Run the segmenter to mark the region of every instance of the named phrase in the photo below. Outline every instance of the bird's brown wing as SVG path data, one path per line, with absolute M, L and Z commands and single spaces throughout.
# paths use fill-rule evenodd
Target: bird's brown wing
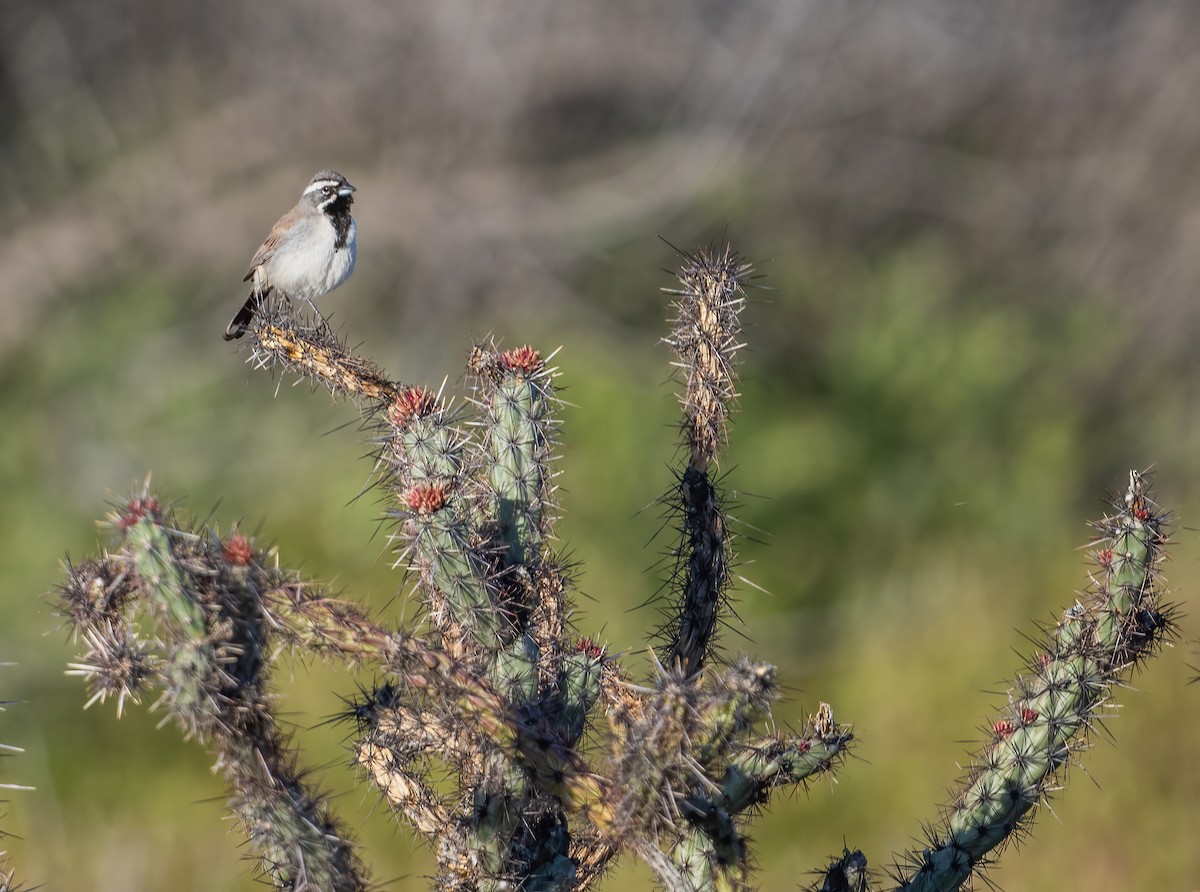
M 276 222 L 272 229 L 253 257 L 248 271 L 243 280 L 248 281 L 254 276 L 255 270 L 270 259 L 276 251 L 285 234 L 295 222 L 300 212 L 294 208 Z

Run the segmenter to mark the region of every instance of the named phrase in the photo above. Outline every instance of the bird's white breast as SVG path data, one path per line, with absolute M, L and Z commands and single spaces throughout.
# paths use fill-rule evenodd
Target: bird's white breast
M 266 281 L 291 299 L 313 301 L 343 284 L 352 274 L 356 259 L 356 223 L 351 220 L 345 245 L 335 249 L 336 235 L 334 227 L 323 214 L 302 220 L 288 236 L 282 239 L 275 252 L 263 265 Z

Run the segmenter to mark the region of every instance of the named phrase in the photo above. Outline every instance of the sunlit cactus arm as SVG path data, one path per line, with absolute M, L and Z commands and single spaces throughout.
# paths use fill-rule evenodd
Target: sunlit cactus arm
M 558 401 L 553 384 L 557 371 L 530 345 L 503 351 L 488 343 L 473 349 L 468 364 L 473 386 L 473 399 L 480 411 L 481 512 L 495 533 L 501 584 L 512 593 L 512 601 L 537 650 L 537 680 L 544 689 L 556 683 L 561 646 L 566 634 L 566 579 L 546 544 L 555 516 L 553 500 L 553 463 L 558 424 Z
M 854 736 L 835 722 L 832 710 L 828 704 L 821 704 L 816 714 L 810 717 L 801 735 L 794 737 L 777 736 L 749 743 L 735 753 L 719 783 L 721 805 L 735 815 L 766 802 L 771 792 L 777 787 L 803 785 L 817 775 L 831 770 L 849 752 Z
M 558 421 L 554 409 L 557 403 L 553 385 L 556 370 L 549 366 L 538 351 L 528 346 L 502 351 L 490 345 L 473 349 L 468 366 L 475 379 L 474 398 L 480 407 L 487 490 L 498 536 L 503 546 L 503 563 L 510 567 L 528 567 L 539 558 L 553 518 L 551 502 L 553 473 L 551 468 Z
M 1072 754 L 1086 748 L 1089 733 L 1102 719 L 1113 688 L 1173 634 L 1172 607 L 1163 603 L 1158 568 L 1166 556 L 1165 517 L 1151 499 L 1147 477 L 1131 470 L 1127 488 L 1114 513 L 1093 525 L 1100 535 L 1089 548 L 1094 565 L 1088 590 L 1062 617 L 1011 690 L 1007 707 L 990 725 L 987 739 L 938 827 L 930 828 L 928 845 L 904 856 L 892 871 L 894 889 L 909 892 L 953 892 L 981 871 L 1007 843 L 1028 830 L 1036 807 L 1061 787 Z M 848 853 L 860 874 L 865 862 L 860 852 Z
M 429 618 L 442 633 L 446 647 L 462 654 L 473 648 L 495 653 L 511 638 L 512 619 L 502 607 L 500 591 L 485 558 L 472 542 L 472 530 L 464 524 L 452 500 L 450 489 L 454 482 L 422 480 L 401 492 L 405 510 L 399 514 L 401 522 L 400 537 L 407 542 L 402 553 L 421 581 Z
M 717 458 L 727 439 L 727 426 L 736 392 L 736 355 L 740 348 L 741 312 L 745 304 L 744 286 L 754 269 L 728 248 L 721 252 L 689 254 L 678 276 L 679 288 L 669 290 L 676 314 L 670 335 L 664 339 L 676 352 L 676 364 L 684 379 L 680 400 L 685 418 L 682 425 L 687 463 L 679 473 L 675 491 L 666 498 L 668 509 L 679 516 L 682 540 L 676 551 L 672 583 L 677 590 L 677 598 L 662 634 L 668 643 L 667 667 L 679 666 L 685 676 L 701 670 L 712 647 L 730 580 L 730 536 L 722 496 L 713 478 Z
M 472 510 L 477 486 L 469 459 L 470 442 L 457 417 L 442 400 L 422 388 L 407 388 L 374 418 L 382 442 L 379 457 L 387 486 L 395 492 L 397 505 L 399 561 L 414 569 L 428 618 L 441 635 L 444 647 L 463 655 L 477 648 L 491 655 L 512 641 L 516 628 L 488 548 L 485 534 Z
M 270 646 L 270 626 L 243 571 L 255 555 L 238 536 L 223 541 L 210 534 L 178 529 L 155 497 L 144 492 L 129 501 L 114 519 L 121 536 L 118 550 L 103 558 L 71 567 L 60 593 L 60 605 L 89 649 L 72 671 L 88 680 L 95 700 L 114 695 L 119 707 L 153 685 L 162 689 L 161 703 L 189 735 L 212 747 L 232 790 L 230 806 L 251 841 L 262 872 L 281 890 L 311 886 L 341 892 L 364 890 L 370 885 L 349 841 L 333 819 L 327 805 L 304 782 L 287 737 L 274 720 L 266 684 L 265 650 Z M 140 636 L 137 614 L 147 613 L 158 630 L 152 639 Z

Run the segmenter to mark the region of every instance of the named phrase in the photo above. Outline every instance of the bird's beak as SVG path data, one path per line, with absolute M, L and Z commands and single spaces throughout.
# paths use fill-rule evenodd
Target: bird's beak
M 340 197 L 347 197 L 356 191 L 357 188 L 348 183 L 347 183 L 339 188 L 338 193 Z

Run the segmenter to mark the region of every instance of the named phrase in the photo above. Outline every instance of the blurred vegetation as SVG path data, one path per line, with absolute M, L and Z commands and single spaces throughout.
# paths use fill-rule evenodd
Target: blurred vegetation
M 1167 577 L 1186 605 L 1197 585 L 1198 443 L 1196 173 L 1200 120 L 1191 114 L 1200 14 L 1188 4 L 1018 3 L 967 12 L 954 4 L 795 3 L 587 4 L 572 13 L 529 1 L 502 12 L 449 2 L 425 11 L 261 6 L 16 1 L 0 9 L 0 178 L 10 199 L 0 211 L 0 556 L 6 595 L 0 627 L 1 699 L 28 701 L 0 716 L 0 740 L 27 749 L 0 777 L 39 788 L 12 795 L 2 830 L 20 877 L 60 889 L 254 889 L 204 756 L 136 707 L 119 723 L 106 708 L 81 712 L 82 688 L 60 674 L 74 652 L 40 595 L 57 579 L 60 559 L 93 550 L 103 503 L 145 478 L 226 527 L 236 519 L 279 544 L 284 558 L 397 616 L 404 608 L 351 410 L 318 393 L 270 391 L 219 339 L 251 250 L 314 169 L 337 165 L 360 187 L 357 276 L 323 307 L 404 381 L 454 384 L 472 338 L 488 331 L 560 353 L 565 398 L 562 539 L 581 567 L 581 630 L 632 650 L 655 623 L 657 496 L 668 487 L 675 413 L 660 336 L 672 249 L 728 234 L 765 275 L 747 316 L 750 348 L 726 472 L 737 495 L 742 576 L 738 608 L 749 651 L 779 665 L 795 720 L 826 699 L 862 742 L 834 788 L 818 787 L 757 825 L 763 889 L 790 889 L 845 841 L 876 859 L 908 845 L 940 801 L 1035 621 L 1050 620 L 1086 583 L 1079 547 L 1126 468 L 1156 466 L 1158 499 L 1180 515 Z M 1028 843 L 990 873 L 1005 888 L 1192 888 L 1200 871 L 1190 828 L 1200 803 L 1194 744 L 1200 735 L 1194 672 L 1195 618 L 1183 617 L 1184 642 L 1152 665 L 1085 763 Z M 382 817 L 375 794 L 353 786 L 339 729 L 321 724 L 355 688 L 352 677 L 299 665 L 283 697 L 347 819 L 358 825 L 376 877 L 423 889 L 426 856 Z

